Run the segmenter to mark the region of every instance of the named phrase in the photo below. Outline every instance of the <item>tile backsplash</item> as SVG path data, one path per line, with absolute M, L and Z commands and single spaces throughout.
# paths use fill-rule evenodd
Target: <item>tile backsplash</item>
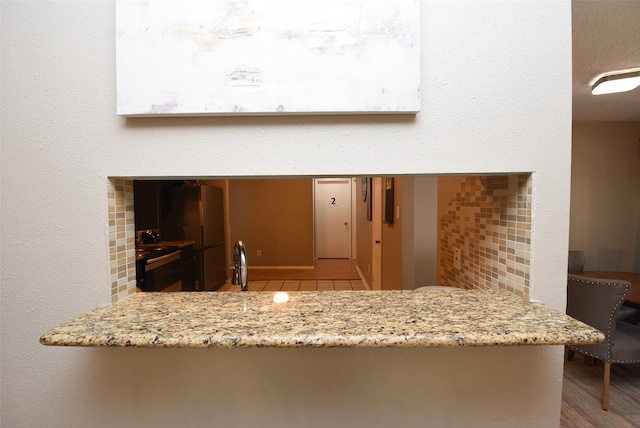
M 502 289 L 510 291 L 525 299 L 529 299 L 532 216 L 532 174 L 527 174 L 508 176 L 480 176 L 466 177 L 450 200 L 448 207 L 439 219 L 440 235 L 439 249 L 440 253 L 439 283 L 469 289 Z M 461 252 L 461 265 L 459 270 L 454 265 L 454 251 L 457 247 Z
M 111 292 L 111 303 L 124 300 L 136 292 L 135 240 L 134 205 L 132 180 L 110 178 L 107 187 L 108 211 L 109 255 L 109 261 Z

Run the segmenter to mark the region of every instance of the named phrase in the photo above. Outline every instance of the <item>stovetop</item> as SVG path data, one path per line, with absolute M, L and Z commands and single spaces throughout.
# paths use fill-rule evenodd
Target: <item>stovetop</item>
M 145 246 L 136 248 L 136 261 L 145 261 L 165 255 L 179 250 L 181 248 L 178 246 Z

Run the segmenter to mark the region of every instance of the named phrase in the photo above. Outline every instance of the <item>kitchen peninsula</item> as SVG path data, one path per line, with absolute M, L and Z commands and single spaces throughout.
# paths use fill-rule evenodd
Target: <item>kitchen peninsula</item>
M 191 348 L 278 347 L 287 348 L 332 347 L 442 347 L 588 344 L 601 342 L 604 338 L 602 333 L 560 312 L 540 303 L 527 302 L 506 291 L 457 290 L 453 291 L 432 290 L 427 292 L 403 291 L 346 291 L 290 292 L 288 302 L 276 303 L 272 292 L 176 293 L 140 293 L 125 301 L 91 311 L 43 334 L 39 341 L 45 345 L 99 347 L 162 347 Z

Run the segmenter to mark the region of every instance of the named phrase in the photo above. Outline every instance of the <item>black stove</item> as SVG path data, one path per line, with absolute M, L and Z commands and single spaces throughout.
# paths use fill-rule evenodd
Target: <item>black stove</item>
M 136 247 L 136 261 L 142 261 L 146 262 L 150 259 L 152 259 L 166 255 L 174 252 L 180 250 L 179 246 L 146 246 L 142 247 Z
M 182 281 L 183 273 L 181 251 L 180 246 L 145 246 L 136 248 L 136 278 L 138 288 L 144 291 L 181 291 L 183 286 Z

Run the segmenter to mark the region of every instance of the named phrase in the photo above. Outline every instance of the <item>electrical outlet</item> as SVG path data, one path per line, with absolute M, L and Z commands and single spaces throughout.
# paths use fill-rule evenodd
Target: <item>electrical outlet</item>
M 259 248 L 257 251 L 257 256 L 261 256 L 262 254 L 261 250 Z
M 459 248 L 455 248 L 454 251 L 454 268 L 457 269 L 461 269 L 461 252 Z

